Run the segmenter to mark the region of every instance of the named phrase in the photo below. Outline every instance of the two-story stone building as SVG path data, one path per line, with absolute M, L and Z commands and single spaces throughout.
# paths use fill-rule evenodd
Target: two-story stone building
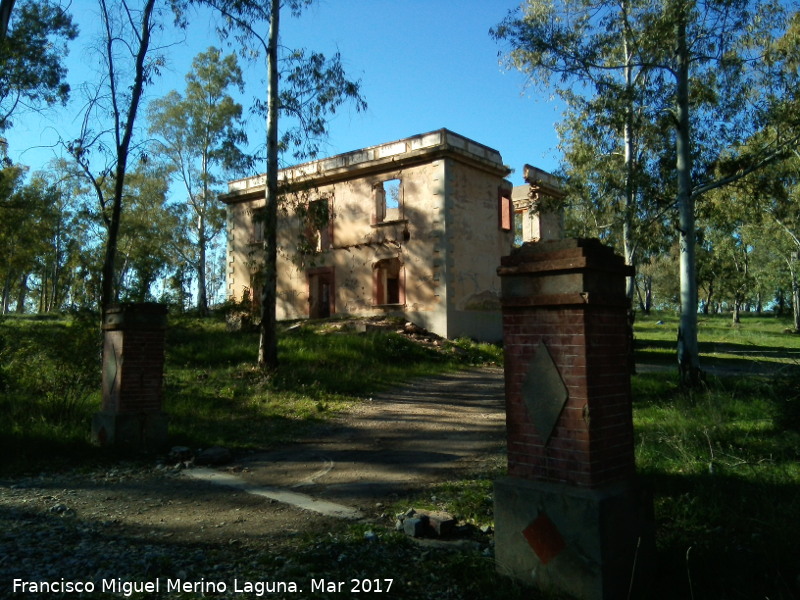
M 285 192 L 279 213 L 278 240 L 277 319 L 322 318 L 334 315 L 400 315 L 442 336 L 451 338 L 463 336 L 492 341 L 501 339 L 498 266 L 500 257 L 509 253 L 514 240 L 514 207 L 511 184 L 505 179 L 510 171 L 503 163 L 499 152 L 445 129 L 283 169 L 278 177 Z M 258 298 L 260 263 L 263 256 L 263 225 L 258 213 L 264 206 L 265 176 L 231 182 L 223 201 L 227 206 L 228 260 L 228 296 L 235 300 Z

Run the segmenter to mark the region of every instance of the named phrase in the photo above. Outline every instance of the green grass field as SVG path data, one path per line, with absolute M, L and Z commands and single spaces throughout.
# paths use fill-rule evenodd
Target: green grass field
M 657 569 L 652 598 L 732 599 L 747 598 L 791 599 L 800 597 L 800 446 L 800 336 L 786 332 L 790 324 L 772 317 L 743 315 L 742 324 L 733 327 L 728 316 L 700 318 L 702 364 L 708 369 L 704 388 L 689 391 L 678 388 L 674 354 L 677 319 L 664 314 L 636 319 L 636 359 L 643 367 L 632 379 L 637 464 L 642 481 L 653 493 L 657 531 Z M 218 444 L 238 450 L 269 447 L 287 442 L 339 411 L 382 389 L 412 377 L 501 360 L 500 349 L 464 341 L 428 348 L 393 332 L 353 333 L 325 322 L 287 326 L 280 337 L 281 367 L 269 376 L 255 369 L 256 334 L 226 332 L 223 321 L 173 318 L 168 333 L 165 397 L 172 443 L 197 447 Z M 99 336 L 95 320 L 63 318 L 6 318 L 0 322 L 0 452 L 3 476 L 113 460 L 88 444 L 90 416 L 99 408 Z M 419 502 L 447 510 L 478 525 L 492 524 L 492 480 L 504 470 L 500 461 L 494 470 L 465 480 L 443 482 Z M 429 557 L 423 573 L 459 579 L 467 568 L 487 598 L 530 597 L 514 586 L 495 584 L 492 561 L 479 556 Z M 344 528 L 324 542 L 298 541 L 296 561 L 302 565 L 324 551 L 359 553 L 361 533 Z M 398 561 L 410 551 L 400 539 L 396 548 Z

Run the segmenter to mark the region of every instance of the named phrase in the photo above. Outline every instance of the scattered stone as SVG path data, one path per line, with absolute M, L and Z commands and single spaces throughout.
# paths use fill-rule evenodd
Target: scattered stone
M 456 521 L 454 517 L 447 513 L 418 510 L 417 515 L 426 518 L 429 526 L 435 533 L 437 537 L 448 537 L 454 533 L 456 526 Z
M 493 532 L 492 526 L 486 525 L 480 528 L 472 524 L 466 523 L 459 523 L 450 513 L 412 508 L 396 515 L 395 526 L 396 531 L 401 531 L 419 543 L 444 547 L 460 546 L 481 549 L 487 544 L 491 545 L 490 537 Z
M 198 465 L 204 465 L 213 466 L 226 464 L 232 460 L 232 454 L 229 449 L 216 446 L 200 451 L 195 458 L 195 463 Z
M 428 523 L 426 518 L 418 517 L 408 517 L 403 522 L 403 527 L 404 533 L 410 537 L 417 538 L 424 537 L 427 533 Z
M 434 538 L 443 538 L 450 537 L 457 533 L 456 529 L 457 521 L 452 515 L 442 512 L 417 509 L 413 508 L 397 516 L 396 527 L 397 531 L 404 531 L 408 536 L 417 538 L 421 537 Z

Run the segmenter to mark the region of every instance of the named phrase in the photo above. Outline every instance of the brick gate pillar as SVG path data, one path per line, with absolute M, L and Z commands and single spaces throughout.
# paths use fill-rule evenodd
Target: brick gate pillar
M 101 411 L 94 415 L 92 425 L 92 439 L 101 446 L 130 450 L 150 452 L 157 451 L 167 442 L 167 418 L 162 411 L 164 358 L 167 306 L 153 303 L 111 305 L 105 313 L 102 326 L 103 332 L 102 400 Z
M 495 482 L 496 561 L 499 571 L 541 589 L 587 599 L 627 598 L 637 560 L 651 543 L 650 511 L 636 483 L 629 361 L 629 343 L 625 278 L 630 273 L 623 260 L 596 240 L 568 239 L 523 245 L 500 263 L 502 290 L 508 451 L 508 476 Z

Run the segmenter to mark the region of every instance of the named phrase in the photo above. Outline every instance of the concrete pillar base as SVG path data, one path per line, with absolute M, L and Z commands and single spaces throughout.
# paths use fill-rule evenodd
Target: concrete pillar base
M 562 484 L 507 477 L 495 481 L 495 519 L 496 563 L 499 572 L 548 593 L 565 594 L 583 600 L 626 599 L 633 584 L 632 598 L 641 597 L 643 584 L 651 567 L 654 549 L 652 503 L 636 484 L 618 483 L 597 490 Z
M 92 421 L 92 442 L 98 445 L 123 450 L 150 453 L 161 451 L 167 444 L 168 433 L 167 414 L 160 412 L 123 413 L 101 412 L 94 413 Z

